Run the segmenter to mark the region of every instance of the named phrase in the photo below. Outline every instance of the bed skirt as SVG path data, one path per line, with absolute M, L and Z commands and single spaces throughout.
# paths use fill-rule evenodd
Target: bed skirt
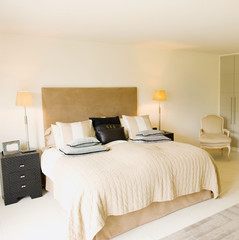
M 155 202 L 145 208 L 127 214 L 116 216 L 110 216 L 106 219 L 106 223 L 104 227 L 98 232 L 94 238 L 94 240 L 108 240 L 118 235 L 128 231 L 139 226 L 149 222 L 160 218 L 178 210 L 192 205 L 211 198 L 213 197 L 211 191 L 207 190 L 202 190 L 202 191 L 195 193 L 187 195 L 182 196 L 170 201 L 160 202 Z M 46 190 L 53 194 L 53 182 L 46 176 Z

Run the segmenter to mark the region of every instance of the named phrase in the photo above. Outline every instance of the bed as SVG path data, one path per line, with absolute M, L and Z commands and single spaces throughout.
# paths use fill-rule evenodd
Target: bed
M 68 157 L 61 153 L 55 147 L 44 150 L 42 157 L 42 170 L 46 177 L 46 190 L 50 191 L 63 208 L 69 213 L 69 240 L 108 240 L 115 236 L 138 226 L 166 215 L 177 210 L 208 199 L 218 197 L 220 189 L 217 170 L 211 157 L 203 150 L 190 145 L 174 142 L 168 142 L 148 144 L 135 143 L 124 141 L 116 141 L 105 144 L 111 151 L 81 156 Z M 86 120 L 90 117 L 117 116 L 127 115 L 132 116 L 137 116 L 137 88 L 42 88 L 42 95 L 44 128 L 49 131 L 49 127 L 57 121 L 67 123 Z

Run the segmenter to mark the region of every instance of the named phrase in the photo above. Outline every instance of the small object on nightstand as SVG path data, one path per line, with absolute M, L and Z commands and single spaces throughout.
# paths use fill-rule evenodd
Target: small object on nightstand
M 13 141 L 3 142 L 2 145 L 3 151 L 3 155 L 7 155 L 19 153 L 21 150 L 20 142 L 19 140 L 15 140 Z
M 16 154 L 1 156 L 0 161 L 0 177 L 2 185 L 1 186 L 2 192 L 2 196 L 4 200 L 5 205 L 16 203 L 18 199 L 26 196 L 30 196 L 32 198 L 42 197 L 42 192 L 41 175 L 40 164 L 39 153 L 35 151 L 36 152 L 20 153 L 22 152 Z

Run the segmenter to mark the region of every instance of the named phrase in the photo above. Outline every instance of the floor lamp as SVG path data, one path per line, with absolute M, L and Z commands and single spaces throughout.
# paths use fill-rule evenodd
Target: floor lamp
M 153 100 L 158 100 L 159 102 L 159 129 L 160 131 L 161 116 L 160 101 L 165 101 L 166 99 L 166 94 L 165 90 L 156 90 L 154 91 Z
M 24 119 L 26 135 L 26 140 L 27 151 L 30 151 L 29 137 L 28 128 L 28 122 L 27 118 L 26 109 L 27 106 L 31 106 L 33 103 L 32 96 L 31 92 L 25 91 L 19 91 L 18 93 L 17 91 L 16 104 L 18 106 L 23 106 L 24 108 L 24 114 L 25 112 Z

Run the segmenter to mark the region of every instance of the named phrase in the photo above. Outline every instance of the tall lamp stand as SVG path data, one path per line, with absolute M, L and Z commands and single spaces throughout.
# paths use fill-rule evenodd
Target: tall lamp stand
M 25 111 L 24 120 L 25 125 L 26 137 L 26 143 L 27 151 L 31 150 L 30 149 L 29 138 L 28 125 L 28 121 L 26 112 L 26 108 L 24 105 L 24 113 Z
M 160 101 L 165 101 L 166 99 L 166 95 L 165 90 L 156 90 L 154 91 L 153 100 L 158 100 L 159 102 L 159 131 L 161 128 L 161 114 Z
M 162 129 L 161 128 L 161 112 L 160 101 L 159 104 L 159 121 L 158 130 Z

